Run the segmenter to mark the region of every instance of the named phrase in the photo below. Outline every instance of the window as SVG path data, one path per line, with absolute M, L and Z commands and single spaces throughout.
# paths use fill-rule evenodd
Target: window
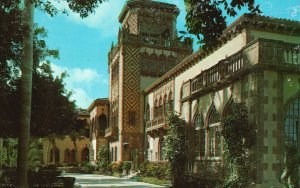
M 135 115 L 135 111 L 129 111 L 128 114 L 128 124 L 131 125 L 135 125 L 136 123 Z
M 199 112 L 198 111 L 195 115 L 194 121 L 195 129 L 195 147 L 196 145 L 195 156 L 198 157 L 204 157 L 205 155 L 205 149 L 206 139 L 205 134 L 206 130 L 204 125 L 203 118 L 202 114 Z
M 219 157 L 221 154 L 221 138 L 220 119 L 220 115 L 216 109 L 215 106 L 212 106 L 211 112 L 209 116 L 208 127 L 208 135 L 209 153 L 208 153 L 210 157 Z
M 165 140 L 163 137 L 160 142 L 160 149 L 159 147 L 160 151 L 160 160 L 166 160 L 166 147 Z
M 111 161 L 114 161 L 114 148 L 112 146 L 111 151 Z
M 299 148 L 299 143 L 298 145 L 299 140 L 298 138 L 299 136 L 298 131 L 299 127 L 298 129 L 300 118 L 300 95 L 289 107 L 284 121 L 285 133 L 285 137 L 284 139 L 285 145 L 294 145 Z
M 115 152 L 113 153 L 115 153 L 114 157 L 114 161 L 117 161 L 117 155 L 118 151 L 117 150 L 117 146 L 115 146 Z

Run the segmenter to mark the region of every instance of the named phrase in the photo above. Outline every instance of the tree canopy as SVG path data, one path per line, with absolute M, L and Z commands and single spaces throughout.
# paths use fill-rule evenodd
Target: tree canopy
M 75 129 L 78 123 L 76 113 L 76 107 L 74 101 L 70 101 L 70 97 L 71 93 L 67 91 L 64 86 L 64 78 L 67 76 L 65 72 L 60 76 L 54 76 L 49 61 L 46 61 L 49 57 L 58 58 L 59 54 L 58 50 L 49 49 L 46 44 L 45 39 L 47 35 L 45 28 L 35 25 L 33 46 L 33 74 L 31 131 L 31 136 L 44 136 L 55 133 L 63 134 L 72 129 Z M 20 83 L 21 69 L 20 71 L 23 37 L 23 33 L 21 11 L 18 5 L 18 1 L 0 1 L 0 16 L 4 23 L 0 25 L 0 40 L 3 41 L 0 45 L 0 86 L 1 90 L 0 95 L 0 136 L 5 137 L 16 137 L 19 126 L 19 122 L 20 90 Z
M 199 41 L 199 43 L 204 45 L 205 48 L 210 47 L 216 44 L 218 39 L 226 27 L 226 15 L 231 16 L 237 16 L 237 9 L 240 10 L 244 7 L 246 7 L 248 11 L 252 14 L 257 14 L 261 13 L 260 8 L 259 10 L 259 5 L 255 5 L 255 0 L 229 0 L 231 1 L 223 0 L 185 0 L 186 9 L 187 13 L 186 18 L 187 33 L 195 35 Z

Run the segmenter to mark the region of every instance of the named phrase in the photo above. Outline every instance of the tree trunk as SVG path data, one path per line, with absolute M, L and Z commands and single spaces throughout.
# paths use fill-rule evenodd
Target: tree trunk
M 76 139 L 74 140 L 72 140 L 74 146 L 75 152 L 75 162 L 79 162 L 79 161 L 78 158 L 79 160 L 78 156 L 78 152 L 77 148 Z
M 28 167 L 28 155 L 29 145 L 30 131 L 31 109 L 32 87 L 32 78 L 33 56 L 33 35 L 34 13 L 34 6 L 31 0 L 24 0 L 23 23 L 23 49 L 21 69 L 22 72 L 20 90 L 21 88 L 21 97 L 20 95 L 21 103 L 20 124 L 18 146 L 18 157 L 17 161 L 18 181 L 18 186 L 24 188 L 28 187 L 27 173 Z

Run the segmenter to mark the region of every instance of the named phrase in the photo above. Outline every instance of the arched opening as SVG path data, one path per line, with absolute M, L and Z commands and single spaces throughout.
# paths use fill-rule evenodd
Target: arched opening
M 59 157 L 60 153 L 59 155 L 59 149 L 55 147 L 53 148 L 51 148 L 50 153 L 50 162 L 59 163 Z
M 221 141 L 221 132 L 220 125 L 221 117 L 219 113 L 214 105 L 213 104 L 210 110 L 208 121 L 208 153 L 209 157 L 220 157 L 221 155 L 221 145 L 220 147 Z
M 107 127 L 107 119 L 106 115 L 102 114 L 99 116 L 99 126 L 98 135 L 103 135 L 105 134 L 105 130 Z
M 89 150 L 86 146 L 83 150 L 82 148 L 81 155 L 81 162 L 88 162 L 89 160 Z
M 166 146 L 165 139 L 163 138 L 161 138 L 159 148 L 159 152 L 160 160 L 166 160 L 167 153 L 166 150 Z
M 70 153 L 70 163 L 75 163 L 76 161 L 76 153 L 75 149 L 72 149 Z
M 69 149 L 65 149 L 64 154 L 64 162 L 66 163 L 70 163 L 70 160 L 71 154 Z
M 195 114 L 194 119 L 195 133 L 195 157 L 205 157 L 205 152 L 206 146 L 205 148 L 206 142 L 206 129 L 204 125 L 204 120 L 202 114 L 198 109 Z

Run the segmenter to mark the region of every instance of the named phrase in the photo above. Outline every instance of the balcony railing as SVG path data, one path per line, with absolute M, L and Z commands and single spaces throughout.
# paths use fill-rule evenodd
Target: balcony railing
M 167 129 L 168 128 L 168 124 L 167 122 L 168 116 L 164 115 L 163 115 L 161 116 L 160 116 L 146 122 L 146 131 L 150 131 L 157 130 L 161 128 Z
M 114 126 L 111 126 L 105 129 L 105 138 L 109 139 L 107 140 L 117 139 L 118 133 L 118 127 Z

